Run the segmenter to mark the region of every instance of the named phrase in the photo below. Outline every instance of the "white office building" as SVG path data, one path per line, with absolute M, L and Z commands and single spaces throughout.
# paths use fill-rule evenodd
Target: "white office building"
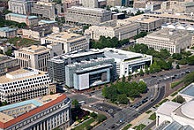
M 0 101 L 3 102 L 7 101 L 5 102 L 11 103 L 21 101 L 26 99 L 30 99 L 45 95 L 50 94 L 49 87 L 49 85 L 51 81 L 47 73 L 35 69 L 29 68 L 23 68 L 18 70 L 10 72 L 5 75 L 0 77 Z

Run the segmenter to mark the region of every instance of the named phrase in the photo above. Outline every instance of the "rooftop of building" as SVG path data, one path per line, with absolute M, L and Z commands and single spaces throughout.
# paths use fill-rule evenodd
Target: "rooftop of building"
M 143 15 L 139 15 L 131 17 L 130 17 L 124 20 L 129 21 L 137 22 L 144 23 L 149 23 L 154 22 L 160 20 L 161 20 L 161 18 L 147 17 L 146 17 Z
M 4 62 L 6 60 L 10 58 L 6 55 L 0 54 L 0 62 Z
M 49 95 L 41 97 L 36 98 L 34 99 L 21 102 L 8 105 L 4 106 L 0 108 L 0 128 L 6 128 L 23 120 L 40 112 L 60 102 L 61 102 L 67 98 L 66 95 L 62 94 L 56 94 L 52 95 Z M 11 116 L 5 113 L 4 111 L 8 110 L 17 109 L 19 107 L 25 108 L 27 104 L 28 105 L 30 105 L 32 104 L 36 107 L 33 107 L 29 110 L 25 112 L 20 114 L 17 116 Z
M 0 30 L 0 32 L 7 32 L 16 31 L 18 29 L 7 27 L 1 27 Z
M 52 27 L 55 26 L 59 26 L 55 24 L 42 24 L 38 26 L 31 27 L 28 29 L 23 29 L 26 30 L 30 30 L 40 32 L 45 31 L 45 33 L 50 31 L 51 33 L 52 31 Z M 24 33 L 24 35 L 25 35 L 25 34 Z
M 174 13 L 164 13 L 159 11 L 161 10 L 157 10 L 157 12 L 155 13 L 147 13 L 142 15 L 147 16 L 157 17 L 166 18 L 174 18 L 182 20 L 182 21 L 187 19 L 188 20 L 193 20 L 194 17 L 190 15 L 185 15 L 178 13 L 172 14 Z
M 169 28 L 165 28 L 163 29 L 162 29 L 158 31 L 151 33 L 146 36 L 148 38 L 159 39 L 169 41 L 175 41 L 180 39 L 186 36 L 190 35 L 192 38 L 192 35 L 186 30 L 176 29 L 178 30 Z
M 194 99 L 194 83 L 193 83 L 189 85 L 178 93 L 182 94 L 193 97 Z
M 171 115 L 171 113 L 179 107 L 181 106 L 181 104 L 174 102 L 169 101 L 164 103 L 157 109 L 157 113 L 162 114 L 169 116 Z
M 54 57 L 49 60 L 52 61 L 59 63 L 63 63 L 64 61 L 65 60 L 69 58 L 73 58 L 82 57 L 86 56 L 91 55 L 102 53 L 104 52 L 101 50 L 95 49 L 91 49 L 88 51 L 87 51 L 77 52 L 79 51 L 75 52 L 65 53 L 59 56 Z
M 17 51 L 27 54 L 41 54 L 49 51 L 51 49 L 46 48 L 45 46 L 33 45 L 29 47 L 20 48 L 22 49 L 18 50 Z
M 82 37 L 82 35 L 74 33 L 66 32 L 62 32 L 58 33 L 54 33 L 48 36 L 48 38 L 52 38 L 61 39 L 76 39 L 74 38 Z
M 30 68 L 22 68 L 8 73 L 5 73 L 7 74 L 0 77 L 1 81 L 0 79 L 0 85 L 1 83 L 5 83 L 12 82 L 18 80 L 22 80 L 30 78 L 32 78 L 46 74 L 45 73 L 45 72 Z
M 92 8 L 80 6 L 71 6 L 73 7 L 66 9 L 68 10 L 69 9 L 82 10 L 90 11 L 99 12 L 110 12 L 111 14 L 111 12 L 105 9 L 99 8 Z
M 149 56 L 147 55 L 146 55 L 138 53 L 128 51 L 120 50 L 122 49 L 109 48 L 105 48 L 103 49 L 105 57 L 110 58 L 114 58 L 116 62 L 127 61 L 133 60 L 145 57 L 145 56 Z
M 40 19 L 39 24 L 52 24 L 57 23 L 57 21 L 47 20 L 41 20 Z
M 30 16 L 19 14 L 13 13 L 9 13 L 5 15 L 7 16 L 11 16 L 9 15 L 16 17 L 25 18 L 25 20 L 28 16 L 28 19 L 37 19 L 39 17 L 35 16 Z
M 194 130 L 194 128 L 192 128 L 192 127 L 188 125 L 184 125 L 184 126 L 179 123 L 175 121 L 172 122 L 166 126 L 163 130 L 165 129 L 166 130 Z M 160 130 L 161 130 L 161 129 L 160 128 Z

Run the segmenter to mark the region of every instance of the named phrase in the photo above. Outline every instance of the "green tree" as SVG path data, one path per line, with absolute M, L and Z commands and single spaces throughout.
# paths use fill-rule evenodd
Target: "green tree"
M 75 108 L 78 109 L 80 108 L 80 104 L 79 103 L 75 98 L 72 102 L 72 106 L 73 104 Z
M 176 66 L 176 69 L 180 69 L 180 67 L 178 63 Z
M 187 58 L 187 63 L 190 65 L 194 65 L 194 56 L 191 56 Z
M 130 74 L 128 77 L 128 81 L 131 81 L 132 76 Z
M 8 56 L 12 56 L 12 49 L 8 49 L 7 52 L 4 53 Z
M 172 56 L 173 59 L 180 60 L 182 59 L 182 54 L 178 53 L 174 53 Z
M 145 73 L 148 74 L 149 74 L 149 70 L 147 64 L 145 67 Z
M 129 101 L 126 94 L 120 94 L 122 95 L 118 95 L 117 100 L 120 104 L 128 104 Z
M 123 74 L 122 81 L 123 82 L 127 81 L 126 80 L 125 76 Z
M 175 102 L 181 103 L 185 102 L 185 99 L 180 95 L 178 95 L 175 100 L 177 101 Z
M 90 116 L 94 118 L 97 118 L 97 114 L 93 112 L 89 114 L 91 115 Z
M 102 122 L 108 118 L 106 116 L 102 114 L 98 114 L 97 119 L 98 122 Z
M 142 76 L 144 76 L 144 72 L 143 69 L 140 69 L 139 75 Z
M 190 72 L 192 73 L 187 74 L 184 78 L 183 80 L 185 85 L 187 86 L 188 85 L 192 83 L 193 81 L 194 83 L 194 72 Z

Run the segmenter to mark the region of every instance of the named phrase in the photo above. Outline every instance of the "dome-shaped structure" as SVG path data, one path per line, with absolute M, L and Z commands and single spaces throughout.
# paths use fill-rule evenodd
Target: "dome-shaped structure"
M 185 104 L 181 107 L 181 110 L 182 114 L 183 114 L 189 118 L 194 119 L 194 101 L 190 101 L 192 102 L 189 102 Z

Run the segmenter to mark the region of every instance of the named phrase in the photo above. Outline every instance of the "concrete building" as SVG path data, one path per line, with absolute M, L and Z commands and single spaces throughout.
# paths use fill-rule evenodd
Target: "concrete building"
M 11 12 L 19 14 L 30 14 L 31 12 L 31 8 L 33 4 L 33 0 L 9 0 L 8 3 L 8 8 Z
M 59 33 L 61 30 L 62 29 L 54 24 L 44 24 L 42 25 L 41 25 L 29 28 L 30 29 L 22 29 L 22 35 L 23 33 L 22 37 L 27 38 L 29 38 L 35 40 L 40 41 L 42 37 L 44 37 L 52 33 Z
M 105 63 L 112 64 L 113 66 L 109 65 L 105 67 L 107 67 L 106 76 L 108 76 L 110 68 L 114 68 L 115 65 L 116 66 L 116 70 L 111 72 L 111 76 L 115 77 L 119 77 L 128 76 L 131 74 L 135 73 L 136 70 L 144 69 L 146 65 L 148 66 L 153 63 L 152 62 L 152 56 L 137 53 L 125 51 L 117 49 L 111 48 L 106 48 L 102 50 L 92 50 L 85 52 L 81 52 L 66 54 L 60 55 L 62 56 L 53 57 L 52 59 L 48 60 L 48 71 L 52 81 L 54 82 L 63 83 L 71 87 L 73 83 L 74 87 L 79 90 L 87 86 L 91 86 L 99 83 L 99 84 L 103 83 L 102 80 L 99 80 L 100 76 L 104 77 L 106 75 L 102 73 L 97 76 L 96 76 L 99 81 L 89 82 L 87 81 L 90 81 L 90 76 L 88 79 L 88 75 L 96 74 L 102 72 L 106 72 L 104 71 L 106 70 L 102 71 Z M 110 62 L 107 62 L 106 58 L 110 59 L 114 60 L 115 64 L 116 65 L 113 64 L 111 60 L 107 60 Z M 95 66 L 100 69 L 98 70 L 100 71 L 96 71 Z M 106 82 L 108 82 L 110 77 L 108 77 L 107 79 L 106 77 Z M 85 73 L 85 79 L 81 80 L 83 78 Z M 72 75 L 74 79 L 75 80 L 72 80 Z M 110 78 L 114 80 L 116 78 Z M 71 81 L 75 82 L 74 83 L 70 82 Z
M 41 39 L 41 44 L 54 43 L 58 43 L 62 44 L 62 51 L 63 49 L 65 53 L 81 50 L 88 50 L 89 48 L 89 43 L 88 39 L 84 36 L 78 34 L 66 32 L 59 32 L 61 33 L 56 33 L 49 35 L 48 36 Z
M 161 28 L 161 26 L 163 23 L 163 19 L 161 18 L 145 17 L 144 15 L 139 15 L 132 17 L 125 19 L 125 20 L 133 22 L 135 22 L 139 23 L 141 27 L 140 28 L 141 31 L 147 32 L 154 31 L 160 28 Z
M 134 0 L 133 4 L 133 8 L 145 8 L 146 6 L 146 2 L 147 4 L 148 0 Z
M 50 90 L 49 85 L 51 81 L 50 80 L 48 74 L 42 71 L 39 71 L 35 69 L 28 68 L 24 68 L 22 69 L 21 69 L 7 73 L 6 74 L 6 75 L 0 77 L 1 81 L 0 79 L 0 101 L 3 102 L 7 101 L 5 102 L 11 103 L 21 101 L 25 99 L 30 99 L 49 94 Z
M 84 52 L 70 53 L 66 53 L 59 56 L 54 57 L 49 60 L 48 61 L 48 72 L 50 77 L 52 81 L 53 82 L 64 83 L 65 85 L 65 78 L 66 80 L 65 74 L 66 76 L 65 68 L 68 64 L 72 64 L 76 62 L 79 62 L 87 60 L 100 58 L 104 56 L 103 53 L 103 51 L 99 50 L 100 51 L 94 50 L 89 50 L 91 51 Z
M 150 11 L 152 11 L 153 13 L 153 11 L 161 9 L 161 3 L 163 2 L 157 1 L 148 1 L 145 6 L 146 9 L 150 9 Z
M 187 130 L 194 130 L 194 110 L 193 112 L 194 101 L 191 101 L 181 104 L 173 102 L 167 102 L 163 103 L 157 110 L 156 113 L 156 126 L 157 126 L 156 130 L 160 130 L 183 129 L 183 128 Z
M 114 6 L 112 7 L 117 6 L 121 6 L 122 5 L 122 1 L 120 0 L 107 0 L 107 5 L 110 6 Z
M 140 31 L 140 24 L 138 23 L 131 22 L 127 22 L 124 20 L 110 20 L 95 26 L 90 26 L 89 29 L 85 30 L 85 35 L 87 35 L 92 39 L 99 40 L 100 38 L 100 36 L 111 37 L 117 37 L 119 41 L 120 40 L 127 39 L 133 37 L 139 33 Z
M 8 20 L 14 21 L 20 23 L 26 23 L 26 25 L 31 26 L 37 26 L 38 24 L 38 17 L 36 16 L 30 16 L 18 14 L 13 13 L 9 13 L 5 15 L 5 19 Z
M 63 130 L 67 129 L 70 125 L 71 118 L 70 111 L 71 103 L 70 99 L 65 96 L 67 95 L 61 94 L 55 94 L 53 95 L 49 95 L 29 100 L 24 101 L 17 103 L 12 104 L 1 107 L 0 112 L 0 129 L 3 130 L 51 130 L 55 128 L 63 129 Z
M 73 6 L 77 6 L 81 5 L 80 0 L 62 0 L 62 3 L 64 8 L 64 12 L 68 11 L 67 10 L 67 8 L 69 8 Z
M 104 50 L 103 48 L 104 54 L 104 56 L 107 58 L 113 58 L 115 60 L 116 66 L 116 70 L 117 74 L 121 79 L 124 76 L 130 76 L 128 75 L 136 73 L 136 69 L 138 71 L 141 69 L 145 70 L 145 66 L 149 66 L 148 67 L 152 64 L 152 56 L 138 53 L 130 52 L 131 51 L 126 51 L 118 49 L 110 48 L 105 48 Z
M 72 7 L 67 9 L 67 14 L 66 12 L 65 18 L 66 22 L 78 23 L 83 24 L 94 25 L 98 25 L 98 24 L 106 21 L 111 20 L 111 12 L 107 10 L 99 8 L 88 8 L 84 7 L 72 6 Z
M 20 67 L 29 67 L 43 71 L 47 71 L 47 60 L 53 57 L 55 52 L 53 51 L 55 50 L 52 50 L 44 46 L 41 46 L 33 45 L 29 47 L 22 48 L 19 50 L 14 51 L 15 57 L 15 58 L 19 60 L 18 61 L 20 65 Z M 62 45 L 60 44 L 58 45 L 61 47 L 56 47 L 58 52 L 62 52 L 60 51 L 61 49 Z M 59 48 L 60 50 L 58 50 Z
M 98 0 L 82 0 L 81 3 L 82 6 L 85 7 L 94 8 L 98 8 Z
M 188 13 L 186 14 L 194 13 L 194 2 L 186 2 L 172 1 L 166 1 L 161 4 L 161 9 L 163 12 L 178 13 Z
M 18 69 L 19 69 L 19 64 L 17 59 L 10 57 L 9 57 L 5 55 L 0 54 L 0 76 L 1 76 L 7 73 L 8 72 Z
M 33 4 L 32 10 L 32 14 L 38 16 L 42 18 L 50 19 L 51 20 L 55 20 L 55 19 L 58 15 L 59 14 L 61 13 L 61 8 L 62 8 L 60 4 L 57 4 L 53 2 L 46 2 L 38 1 L 37 3 Z
M 186 100 L 186 102 L 192 101 L 194 98 L 194 83 L 192 83 L 186 87 L 177 94 L 181 96 Z
M 189 22 L 194 23 L 194 16 L 190 15 L 183 14 L 179 13 L 164 13 L 160 11 L 158 11 L 154 13 L 150 13 L 142 14 L 147 17 L 161 18 L 163 19 L 163 23 L 170 23 L 181 22 L 179 23 L 185 22 Z
M 12 28 L 8 27 L 1 27 L 0 30 L 0 37 L 4 37 L 8 38 L 15 37 L 17 34 L 17 29 Z
M 65 82 L 68 87 L 74 87 L 74 89 L 78 90 L 82 90 L 87 89 L 93 86 L 101 85 L 107 83 L 111 82 L 109 81 L 114 81 L 116 72 L 115 73 L 116 69 L 115 67 L 114 59 L 110 58 L 100 58 L 96 59 L 92 59 L 73 63 L 66 66 L 65 67 Z
M 192 34 L 185 30 L 180 30 L 168 29 L 166 28 L 152 33 L 142 38 L 136 40 L 137 43 L 141 44 L 141 43 L 145 44 L 149 47 L 151 47 L 158 51 L 160 51 L 162 49 L 167 49 L 171 54 L 176 53 L 181 53 L 179 52 L 183 49 L 189 48 L 191 46 L 192 40 Z

